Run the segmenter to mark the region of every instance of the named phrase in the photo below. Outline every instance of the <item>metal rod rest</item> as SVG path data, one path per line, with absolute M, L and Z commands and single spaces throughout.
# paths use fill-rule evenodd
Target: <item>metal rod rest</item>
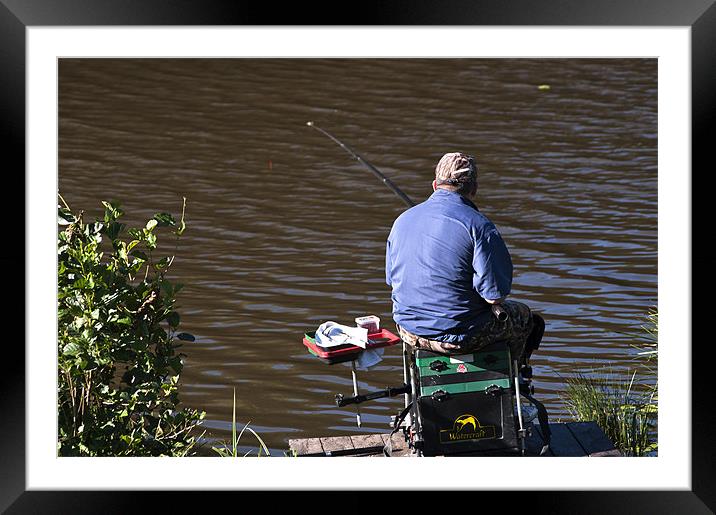
M 402 387 L 389 387 L 385 389 L 372 392 L 366 394 L 356 395 L 352 397 L 345 397 L 341 394 L 337 394 L 335 397 L 336 403 L 339 408 L 351 404 L 359 404 L 363 402 L 380 398 L 396 396 L 410 392 L 411 387 L 405 383 Z

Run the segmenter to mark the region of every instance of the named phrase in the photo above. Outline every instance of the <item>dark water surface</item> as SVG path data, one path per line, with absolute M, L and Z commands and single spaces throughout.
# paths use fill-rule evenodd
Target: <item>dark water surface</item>
M 417 202 L 429 197 L 434 166 L 444 152 L 460 150 L 476 155 L 481 173 L 478 205 L 498 226 L 510 249 L 515 267 L 513 297 L 543 314 L 548 326 L 540 351 L 533 358 L 536 391 L 555 419 L 568 417 L 560 395 L 570 374 L 611 364 L 616 372 L 633 369 L 640 362 L 628 333 L 639 331 L 649 307 L 657 303 L 657 60 L 531 59 L 233 59 L 62 59 L 59 65 L 59 189 L 71 207 L 99 216 L 102 199 L 122 202 L 128 224 L 140 224 L 160 210 L 180 215 L 183 196 L 187 197 L 187 226 L 170 276 L 186 285 L 179 299 L 183 330 L 196 334 L 197 342 L 187 345 L 181 392 L 183 403 L 207 411 L 207 437 L 230 439 L 232 388 L 236 387 L 238 422 L 251 424 L 277 456 L 291 438 L 387 431 L 390 416 L 402 406 L 401 398 L 374 401 L 361 406 L 364 428 L 356 428 L 354 410 L 334 407 L 334 394 L 352 391 L 349 367 L 319 363 L 301 344 L 302 333 L 328 320 L 351 324 L 356 315 L 375 314 L 393 331 L 389 290 L 384 283 L 384 244 L 393 221 L 405 208 L 400 200 L 341 148 L 305 124 L 311 119 L 360 152 Z M 400 349 L 390 348 L 380 366 L 358 375 L 363 391 L 402 383 Z M 174 242 L 167 236 L 158 246 L 171 254 Z M 241 443 L 254 444 L 246 434 Z

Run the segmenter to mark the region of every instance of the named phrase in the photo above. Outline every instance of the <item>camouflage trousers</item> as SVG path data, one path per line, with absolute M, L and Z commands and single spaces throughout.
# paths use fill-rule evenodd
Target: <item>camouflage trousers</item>
M 531 311 L 525 304 L 508 300 L 501 304 L 502 309 L 508 314 L 507 320 L 503 322 L 499 321 L 496 316 L 491 316 L 487 322 L 470 339 L 459 344 L 453 344 L 431 340 L 413 334 L 396 324 L 397 329 L 402 340 L 407 344 L 416 349 L 423 349 L 445 354 L 457 354 L 468 353 L 498 341 L 503 341 L 509 346 L 512 358 L 520 361 L 523 356 L 526 342 L 533 328 L 533 319 Z

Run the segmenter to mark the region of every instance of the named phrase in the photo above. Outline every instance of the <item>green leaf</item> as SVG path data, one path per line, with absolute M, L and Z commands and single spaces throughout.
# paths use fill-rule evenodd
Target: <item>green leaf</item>
M 124 242 L 120 242 L 120 247 L 118 250 L 118 255 L 121 260 L 125 263 L 129 262 L 128 261 L 128 257 L 126 245 Z
M 102 201 L 102 205 L 103 204 L 105 208 L 104 217 L 104 221 L 107 222 L 113 220 L 114 216 L 114 210 L 111 204 L 105 201 Z
M 111 222 L 106 225 L 104 233 L 112 240 L 116 240 L 119 236 L 126 226 L 125 224 L 117 222 Z
M 151 249 L 155 249 L 157 240 L 156 235 L 150 232 L 150 233 L 146 235 L 146 243 L 148 248 Z
M 190 334 L 191 333 L 181 332 L 183 333 L 178 333 L 176 336 L 179 340 L 186 341 L 194 342 L 195 340 L 196 339 L 194 335 Z
M 175 373 L 179 374 L 182 370 L 183 366 L 181 359 L 179 356 L 175 356 L 171 358 L 170 357 L 169 364 L 175 372 Z
M 168 226 L 172 226 L 177 225 L 171 214 L 162 212 L 154 215 L 154 221 L 155 219 L 160 227 Z
M 165 257 L 166 258 L 163 258 L 158 262 L 154 265 L 157 270 L 160 270 L 164 268 L 168 265 L 169 261 L 169 258 Z
M 152 231 L 158 224 L 158 221 L 155 219 L 151 219 L 147 222 L 146 226 L 146 230 L 148 231 Z
M 71 342 L 66 345 L 63 349 L 63 354 L 69 356 L 74 356 L 78 354 L 81 350 L 81 348 L 78 344 Z
M 167 296 L 171 297 L 174 293 L 174 288 L 171 282 L 167 280 L 162 279 L 161 281 L 160 279 L 160 289 L 165 292 Z
M 58 206 L 58 225 L 68 225 L 76 222 L 76 218 L 70 211 L 65 208 Z
M 172 328 L 175 328 L 179 325 L 180 321 L 180 315 L 175 311 L 171 311 L 167 317 L 167 320 L 169 324 Z
M 122 216 L 123 212 L 118 203 L 101 201 L 105 208 L 104 219 L 105 222 L 110 222 Z
M 144 261 L 148 261 L 148 257 L 147 256 L 144 252 L 137 249 L 133 250 L 129 253 L 129 254 L 134 257 L 140 259 Z

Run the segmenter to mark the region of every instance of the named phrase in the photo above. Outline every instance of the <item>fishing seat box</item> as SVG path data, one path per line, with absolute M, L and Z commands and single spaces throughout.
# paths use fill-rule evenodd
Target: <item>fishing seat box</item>
M 432 456 L 471 453 L 502 455 L 518 454 L 519 450 L 515 421 L 513 402 L 514 391 L 511 378 L 511 364 L 509 348 L 503 343 L 499 342 L 465 355 L 446 355 L 418 349 L 414 357 L 419 389 L 417 408 L 421 423 L 421 436 L 424 456 Z

